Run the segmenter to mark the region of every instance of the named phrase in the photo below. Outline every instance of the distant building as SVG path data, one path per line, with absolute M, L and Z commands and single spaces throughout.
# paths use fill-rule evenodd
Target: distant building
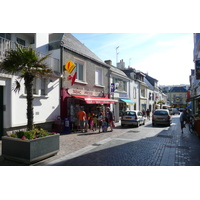
M 185 87 L 172 87 L 168 93 L 168 99 L 170 103 L 171 106 L 175 108 L 185 108 L 187 103 L 186 101 L 187 99 L 187 89 L 186 91 Z

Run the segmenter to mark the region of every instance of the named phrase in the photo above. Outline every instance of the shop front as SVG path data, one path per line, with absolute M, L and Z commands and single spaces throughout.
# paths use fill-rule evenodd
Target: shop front
M 68 118 L 69 120 L 70 132 L 75 131 L 79 129 L 79 121 L 77 115 L 81 107 L 82 107 L 88 116 L 92 113 L 95 115 L 99 115 L 100 112 L 103 112 L 103 115 L 105 115 L 106 109 L 106 107 L 110 107 L 110 104 L 114 104 L 117 102 L 114 100 L 106 97 L 105 98 L 103 93 L 101 92 L 97 92 L 84 90 L 76 89 L 66 89 L 65 91 L 67 94 L 63 100 L 62 107 L 65 112 L 62 117 L 63 118 Z
M 134 102 L 132 100 L 128 99 L 121 98 L 119 102 L 119 109 L 121 114 L 121 116 L 123 112 L 127 110 L 131 110 L 131 105 L 135 106 L 134 105 Z
M 186 108 L 190 110 L 192 115 L 194 118 L 195 123 L 194 124 L 194 128 L 196 133 L 199 138 L 200 136 L 200 95 L 198 95 L 187 99 L 188 105 Z

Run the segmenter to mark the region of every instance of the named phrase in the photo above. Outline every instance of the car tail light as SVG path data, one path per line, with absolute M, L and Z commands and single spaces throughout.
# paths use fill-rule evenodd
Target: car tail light
M 169 114 L 168 117 L 169 121 L 171 117 L 170 116 Z
M 135 120 L 137 120 L 137 116 L 135 116 Z

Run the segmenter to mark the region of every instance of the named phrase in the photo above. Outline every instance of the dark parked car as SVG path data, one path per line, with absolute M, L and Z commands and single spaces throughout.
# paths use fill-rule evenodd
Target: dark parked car
M 181 112 L 182 112 L 186 109 L 182 108 L 177 109 Z
M 152 116 L 152 125 L 154 126 L 158 124 L 168 125 L 170 126 L 172 122 L 172 120 L 171 116 L 169 112 L 169 110 L 163 109 L 159 109 L 155 111 Z
M 125 111 L 122 116 L 121 119 L 121 126 L 123 127 L 125 125 L 134 125 L 138 127 L 143 124 L 144 126 L 145 122 L 145 118 L 142 113 L 142 112 L 135 110 L 127 110 L 129 111 Z

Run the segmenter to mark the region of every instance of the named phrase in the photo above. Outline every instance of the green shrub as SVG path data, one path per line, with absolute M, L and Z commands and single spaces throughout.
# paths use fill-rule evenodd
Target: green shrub
M 44 137 L 50 135 L 56 134 L 57 133 L 52 133 L 42 129 L 43 128 L 34 128 L 33 130 L 27 131 L 19 131 L 10 135 L 10 137 L 21 138 L 19 139 L 27 140 L 25 139 L 29 140 L 32 140 L 37 138 Z

